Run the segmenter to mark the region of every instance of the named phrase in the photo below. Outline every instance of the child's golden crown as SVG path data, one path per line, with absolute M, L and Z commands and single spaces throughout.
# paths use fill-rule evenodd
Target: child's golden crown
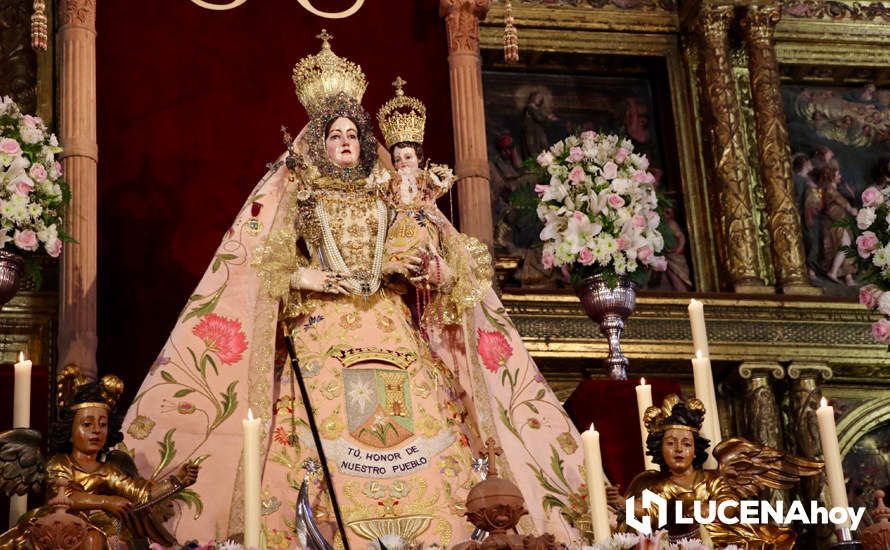
M 405 95 L 402 87 L 407 83 L 399 77 L 392 83 L 396 90 L 396 95 L 385 104 L 378 112 L 378 122 L 388 150 L 397 143 L 408 142 L 423 143 L 426 117 L 426 108 L 418 99 Z

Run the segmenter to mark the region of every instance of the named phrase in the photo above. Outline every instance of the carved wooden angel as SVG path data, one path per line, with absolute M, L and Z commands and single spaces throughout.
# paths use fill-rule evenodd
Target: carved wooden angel
M 756 444 L 741 438 L 732 438 L 718 445 L 713 453 L 719 464 L 717 471 L 702 469 L 710 442 L 699 434 L 706 410 L 700 400 L 693 398 L 684 403 L 675 395 L 669 395 L 661 408 L 649 406 L 643 418 L 648 429 L 647 452 L 661 469 L 643 472 L 632 481 L 625 497 L 636 497 L 635 517 L 649 516 L 654 524 L 658 519 L 658 511 L 653 504 L 648 510 L 642 506 L 641 494 L 646 488 L 669 501 L 668 523 L 665 527 L 672 538 L 697 538 L 720 547 L 731 544 L 750 549 L 792 549 L 796 536 L 792 529 L 768 524 L 725 523 L 715 517 L 713 522 L 701 525 L 677 524 L 673 521 L 674 501 L 681 501 L 685 517 L 692 518 L 695 501 L 738 501 L 754 498 L 766 488 L 785 489 L 792 487 L 803 477 L 814 476 L 822 471 L 823 463 L 799 458 L 770 447 Z M 709 506 L 702 506 L 703 516 L 709 516 Z M 739 510 L 729 509 L 729 517 L 735 517 Z
M 61 482 L 70 505 L 69 513 L 77 515 L 87 523 L 87 535 L 78 547 L 82 550 L 100 550 L 108 548 L 129 548 L 128 543 L 137 538 L 148 538 L 163 545 L 170 545 L 176 542 L 163 526 L 166 505 L 170 497 L 197 480 L 199 465 L 193 462 L 186 463 L 176 475 L 157 483 L 140 478 L 131 459 L 126 453 L 109 449 L 122 440 L 121 427 L 122 417 L 115 412 L 115 404 L 123 389 L 121 380 L 114 376 L 106 376 L 98 383 L 85 383 L 75 368 L 67 367 L 60 377 L 59 419 L 51 426 L 48 444 L 52 457 L 45 463 L 40 451 L 41 435 L 33 430 L 19 428 L 0 434 L 0 486 L 6 494 L 45 490 L 50 497 L 55 493 L 55 487 Z M 53 507 L 45 505 L 26 513 L 13 528 L 0 536 L 0 550 L 35 548 L 31 532 L 41 518 L 53 512 Z

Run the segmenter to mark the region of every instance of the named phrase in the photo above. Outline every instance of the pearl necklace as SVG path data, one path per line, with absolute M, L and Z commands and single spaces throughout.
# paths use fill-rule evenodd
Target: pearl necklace
M 349 286 L 352 294 L 368 297 L 379 289 L 381 282 L 380 278 L 388 217 L 388 212 L 385 204 L 381 199 L 376 199 L 377 215 L 377 233 L 371 273 L 361 270 L 351 272 L 341 254 L 332 234 L 328 217 L 321 200 L 316 203 L 315 212 L 322 230 L 322 245 L 323 257 L 334 271 L 348 274 L 345 279 Z

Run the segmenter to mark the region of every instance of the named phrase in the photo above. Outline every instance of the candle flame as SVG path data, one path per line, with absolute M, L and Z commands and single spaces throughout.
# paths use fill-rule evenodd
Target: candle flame
M 696 350 L 696 357 L 697 359 L 701 359 L 702 357 L 702 351 L 700 350 Z
M 20 351 L 19 356 L 18 362 L 21 363 L 24 361 L 24 355 L 23 351 Z
M 823 396 L 820 403 L 821 407 L 825 407 L 829 405 L 828 404 L 827 399 Z
M 645 378 L 641 376 L 640 383 L 641 386 L 646 384 Z
M 252 413 L 252 409 L 250 407 L 248 410 L 248 420 L 254 420 L 254 417 Z
M 595 431 L 594 425 L 595 424 L 591 423 L 589 429 L 589 431 L 593 432 L 594 431 Z

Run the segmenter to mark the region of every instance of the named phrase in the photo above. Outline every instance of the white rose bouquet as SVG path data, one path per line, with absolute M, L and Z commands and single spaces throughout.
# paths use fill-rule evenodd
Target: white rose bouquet
M 52 257 L 58 257 L 62 248 L 62 242 L 72 240 L 64 233 L 62 217 L 70 198 L 69 190 L 62 178 L 61 165 L 57 159 L 62 150 L 55 135 L 50 132 L 39 117 L 23 114 L 17 105 L 8 97 L 1 97 L 0 102 L 0 249 L 32 256 L 41 251 Z
M 545 224 L 539 236 L 543 242 L 542 262 L 545 267 L 559 267 L 568 272 L 574 285 L 593 275 L 601 275 L 613 289 L 620 277 L 627 277 L 640 285 L 645 281 L 647 268 L 663 272 L 667 266 L 665 257 L 658 254 L 664 248 L 664 240 L 659 229 L 661 222 L 654 185 L 656 179 L 648 170 L 649 162 L 645 155 L 634 154 L 632 142 L 614 135 L 602 135 L 588 130 L 579 136 L 570 136 L 552 146 L 537 157 L 536 162 L 549 176 L 549 183 L 537 185 L 535 190 L 539 197 L 538 216 Z
M 871 310 L 877 310 L 886 317 L 872 324 L 872 336 L 877 342 L 890 345 L 890 188 L 881 189 L 871 186 L 864 190 L 861 197 L 863 207 L 859 210 L 855 219 L 849 218 L 839 223 L 849 228 L 855 236 L 855 245 L 845 248 L 846 256 L 855 258 L 861 280 L 867 284 L 860 288 L 859 299 L 861 303 Z

